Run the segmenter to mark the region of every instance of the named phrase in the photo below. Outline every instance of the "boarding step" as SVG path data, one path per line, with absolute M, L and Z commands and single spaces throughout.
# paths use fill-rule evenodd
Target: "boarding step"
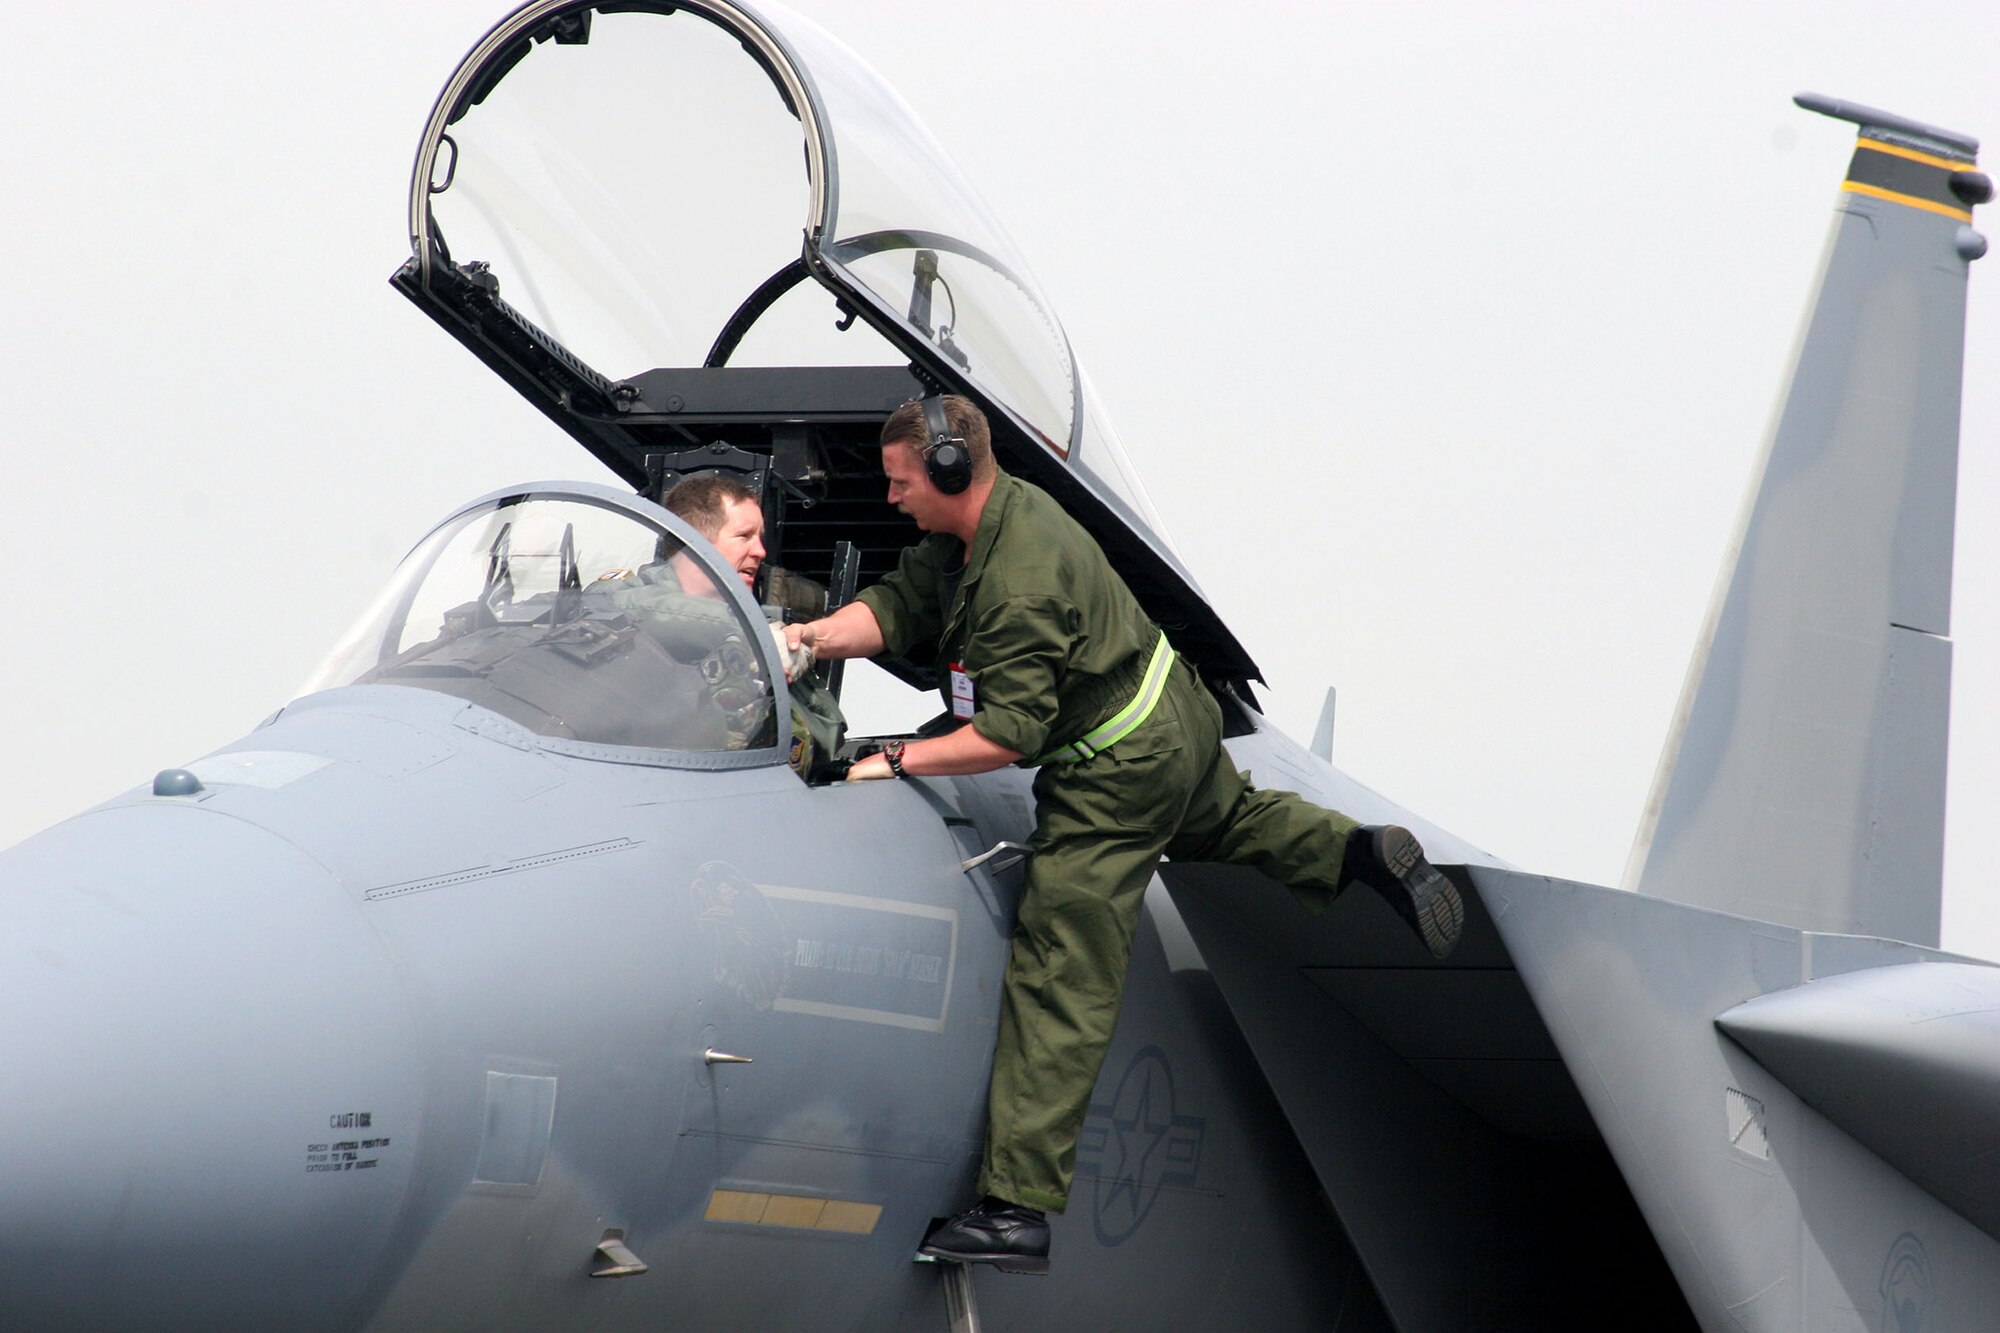
M 950 1333 L 979 1333 L 980 1327 L 976 1306 L 970 1266 L 962 1263 L 942 1262 L 944 1288 Z

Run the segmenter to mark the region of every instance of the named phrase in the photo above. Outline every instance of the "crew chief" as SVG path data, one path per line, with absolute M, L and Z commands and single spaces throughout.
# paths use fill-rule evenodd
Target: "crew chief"
M 1365 826 L 1290 793 L 1254 789 L 1223 750 L 1220 706 L 1147 616 L 1093 541 L 1048 494 L 996 467 L 986 418 L 967 398 L 949 396 L 898 408 L 880 433 L 889 500 L 929 535 L 903 553 L 897 570 L 832 615 L 786 631 L 821 659 L 897 654 L 935 635 L 945 698 L 962 726 L 935 738 L 893 743 L 854 764 L 849 780 L 980 773 L 1016 763 L 1035 767 L 1036 830 L 1002 995 L 977 1204 L 931 1231 L 920 1248 L 929 1255 L 1023 1272 L 1046 1272 L 1050 1241 L 1045 1212 L 1065 1209 L 1080 1130 L 1115 1023 L 1144 892 L 1161 858 L 1250 864 L 1285 884 L 1309 913 L 1318 914 L 1354 879 L 1372 884 L 1440 957 L 1454 947 L 1463 917 L 1457 890 L 1425 860 L 1415 837 L 1397 826 Z

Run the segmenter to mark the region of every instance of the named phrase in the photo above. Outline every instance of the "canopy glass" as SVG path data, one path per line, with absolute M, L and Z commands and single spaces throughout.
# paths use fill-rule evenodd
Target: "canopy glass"
M 434 111 L 412 181 L 411 224 L 418 265 L 481 263 L 513 309 L 590 367 L 615 382 L 652 368 L 714 364 L 800 366 L 894 365 L 919 354 L 1012 414 L 1028 436 L 1108 491 L 1160 541 L 1159 519 L 1085 383 L 1054 311 L 998 222 L 907 105 L 856 54 L 810 21 L 774 2 L 749 6 L 714 0 L 607 11 L 543 0 L 511 15 L 466 59 Z
M 352 684 L 395 684 L 451 694 L 499 713 L 562 749 L 591 753 L 601 746 L 650 753 L 664 762 L 701 755 L 704 768 L 777 761 L 778 681 L 767 660 L 772 645 L 761 616 L 713 546 L 654 506 L 596 490 L 538 488 L 477 501 L 441 524 L 404 560 L 385 589 L 306 686 L 305 693 Z

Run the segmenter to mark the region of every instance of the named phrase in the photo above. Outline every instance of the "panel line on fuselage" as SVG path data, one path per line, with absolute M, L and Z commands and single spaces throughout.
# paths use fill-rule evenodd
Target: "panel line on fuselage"
M 369 901 L 379 901 L 444 887 L 459 885 L 482 879 L 539 868 L 554 864 L 623 850 L 640 845 L 637 841 L 621 837 L 598 843 L 584 845 L 497 864 L 469 868 L 444 875 L 382 886 L 366 891 L 364 898 Z

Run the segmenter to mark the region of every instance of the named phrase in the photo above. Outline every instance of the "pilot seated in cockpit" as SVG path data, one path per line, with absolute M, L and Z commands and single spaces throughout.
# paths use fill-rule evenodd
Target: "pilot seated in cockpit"
M 707 472 L 684 479 L 667 492 L 662 506 L 688 522 L 720 551 L 725 561 L 755 594 L 757 576 L 766 553 L 763 543 L 764 517 L 757 495 L 729 473 Z M 774 639 L 789 686 L 793 713 L 790 751 L 792 767 L 806 777 L 818 760 L 832 759 L 844 737 L 845 721 L 836 698 L 810 674 L 811 651 L 789 649 L 781 626 L 774 625 Z M 717 597 L 708 580 L 685 555 L 670 556 L 683 587 Z

